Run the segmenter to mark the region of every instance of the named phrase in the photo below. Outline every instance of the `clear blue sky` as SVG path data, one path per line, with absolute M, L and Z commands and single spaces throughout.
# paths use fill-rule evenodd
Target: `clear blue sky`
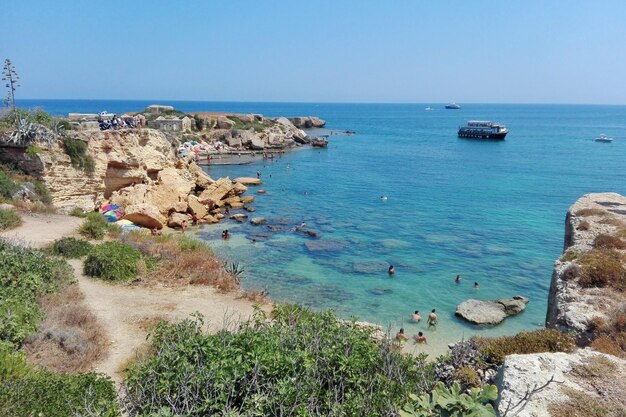
M 17 98 L 166 99 L 228 101 L 381 102 L 605 103 L 626 104 L 626 1 L 474 0 L 395 0 L 385 1 L 355 0 L 128 1 L 4 0 L 0 8 L 2 16 L 0 58 L 11 57 L 23 80 Z

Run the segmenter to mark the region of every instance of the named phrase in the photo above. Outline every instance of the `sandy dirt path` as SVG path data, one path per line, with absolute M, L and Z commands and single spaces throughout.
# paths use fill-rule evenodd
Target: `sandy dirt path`
M 150 288 L 129 284 L 111 284 L 82 275 L 82 260 L 71 260 L 70 263 L 74 269 L 80 290 L 84 294 L 86 305 L 91 309 L 107 332 L 110 347 L 105 357 L 95 365 L 96 369 L 109 375 L 117 382 L 122 381 L 122 373 L 129 361 L 134 358 L 138 350 L 145 345 L 150 327 L 159 320 L 178 321 L 187 317 L 194 312 L 199 312 L 205 316 L 205 322 L 211 330 L 221 329 L 223 325 L 247 318 L 253 313 L 252 303 L 235 295 L 218 293 L 212 288 L 200 286 L 190 286 L 182 288 Z M 29 215 L 22 214 L 24 223 L 16 229 L 0 233 L 0 237 L 19 240 L 30 246 L 41 248 L 61 237 L 75 235 L 82 219 L 70 216 L 41 214 Z

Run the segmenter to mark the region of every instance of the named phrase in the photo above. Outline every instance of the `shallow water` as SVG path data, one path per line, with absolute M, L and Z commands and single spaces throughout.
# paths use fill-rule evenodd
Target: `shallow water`
M 410 335 L 424 330 L 429 344 L 409 348 L 432 353 L 442 352 L 448 343 L 476 334 L 489 335 L 510 334 L 543 326 L 553 262 L 562 252 L 564 219 L 567 208 L 584 193 L 610 191 L 626 194 L 626 106 L 502 105 L 464 105 L 461 110 L 424 111 L 425 105 L 278 104 L 181 102 L 172 104 L 184 110 L 216 110 L 263 113 L 267 115 L 315 115 L 326 119 L 328 128 L 356 130 L 356 136 L 330 136 L 329 149 L 300 151 L 287 154 L 271 163 L 258 162 L 250 165 L 209 167 L 210 176 L 254 176 L 260 170 L 267 195 L 257 195 L 252 216 L 261 216 L 286 230 L 271 232 L 267 228 L 229 222 L 201 228 L 197 233 L 226 258 L 240 260 L 246 269 L 245 288 L 267 288 L 272 299 L 300 303 L 318 309 L 332 308 L 342 317 L 355 316 L 396 329 L 402 325 Z M 531 298 L 526 311 L 493 328 L 481 328 L 461 322 L 453 315 L 456 305 L 467 298 L 494 299 L 518 294 Z M 457 139 L 456 128 L 469 119 L 500 121 L 512 131 L 504 142 L 487 142 Z M 427 329 L 426 323 L 409 323 L 409 314 L 418 309 L 424 316 L 436 307 L 440 323 L 436 329 Z M 323 236 L 315 240 L 289 230 L 302 222 Z M 609 145 L 591 140 L 603 132 L 616 139 Z M 234 236 L 225 243 L 218 236 L 227 227 Z M 116 111 L 124 102 L 108 103 L 108 111 Z M 146 103 L 126 103 L 124 109 L 141 108 Z M 391 278 L 386 273 L 389 263 L 394 265 L 397 273 Z M 63 102 L 64 111 L 96 111 L 84 108 L 65 110 L 72 106 Z M 464 277 L 460 284 L 452 282 L 457 273 Z M 475 280 L 481 285 L 477 291 L 471 287 Z

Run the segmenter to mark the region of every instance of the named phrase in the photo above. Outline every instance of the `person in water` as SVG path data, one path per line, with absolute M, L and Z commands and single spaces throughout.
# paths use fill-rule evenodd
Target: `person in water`
M 393 265 L 390 265 L 388 269 L 388 274 L 391 275 L 395 274 L 395 269 Z
M 400 328 L 399 332 L 396 334 L 395 339 L 401 346 L 408 340 L 408 337 L 405 335 L 404 330 L 403 328 Z
M 430 326 L 434 326 L 438 324 L 438 321 L 436 311 L 434 308 L 429 315 L 428 318 L 428 325 Z
M 228 240 L 230 236 L 229 233 L 228 229 L 227 229 L 222 232 L 222 239 L 227 240 Z
M 383 195 L 383 196 L 380 197 L 380 200 L 383 201 L 387 201 L 388 198 L 387 197 Z
M 460 283 L 461 279 L 461 276 L 459 275 L 457 275 L 454 281 L 456 283 Z
M 421 321 L 421 316 L 418 310 L 416 310 L 411 316 L 413 322 L 417 322 Z
M 426 337 L 422 334 L 424 333 L 420 331 L 417 335 L 414 336 L 415 343 L 418 343 L 423 344 L 421 343 L 427 344 L 427 342 Z
M 474 282 L 473 288 L 478 289 L 479 287 L 479 286 L 478 282 Z

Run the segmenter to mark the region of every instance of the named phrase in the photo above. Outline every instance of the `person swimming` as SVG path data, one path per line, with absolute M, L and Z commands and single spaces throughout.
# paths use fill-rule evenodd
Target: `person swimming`
M 393 265 L 390 265 L 388 269 L 388 274 L 391 275 L 395 274 L 395 269 Z
M 424 333 L 420 331 L 418 334 L 414 336 L 415 343 L 422 343 L 427 344 L 427 342 L 426 337 L 422 334 Z
M 387 201 L 388 197 L 387 199 L 387 196 L 382 195 L 380 198 L 381 201 Z
M 395 339 L 399 344 L 401 347 L 409 338 L 405 335 L 404 331 L 404 328 L 400 328 L 399 332 L 396 334 Z
M 222 232 L 222 239 L 227 240 L 229 239 L 230 235 L 228 229 L 227 229 Z
M 474 282 L 473 288 L 478 289 L 479 287 L 479 286 L 478 282 Z
M 421 321 L 421 316 L 418 310 L 416 310 L 411 316 L 411 318 L 413 322 L 417 322 Z
M 460 283 L 461 279 L 461 276 L 459 275 L 458 274 L 455 278 L 454 282 L 456 283 Z

